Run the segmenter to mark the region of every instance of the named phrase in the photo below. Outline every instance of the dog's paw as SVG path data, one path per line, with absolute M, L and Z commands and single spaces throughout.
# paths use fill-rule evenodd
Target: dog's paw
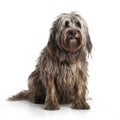
M 76 102 L 74 102 L 71 107 L 73 109 L 84 109 L 85 110 L 90 109 L 90 105 L 89 107 L 88 103 Z
M 45 106 L 45 110 L 59 110 L 60 108 L 58 104 L 56 103 L 50 103 Z

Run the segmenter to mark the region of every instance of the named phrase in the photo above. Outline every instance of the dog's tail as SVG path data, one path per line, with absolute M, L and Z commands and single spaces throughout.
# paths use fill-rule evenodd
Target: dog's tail
M 7 99 L 8 101 L 12 101 L 23 100 L 30 100 L 30 98 L 31 94 L 29 90 L 24 90 L 20 92 L 15 95 L 12 96 Z

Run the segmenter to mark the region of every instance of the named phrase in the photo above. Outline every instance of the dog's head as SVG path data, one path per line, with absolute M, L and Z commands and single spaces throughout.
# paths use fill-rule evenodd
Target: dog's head
M 49 48 L 50 53 L 54 55 L 57 47 L 63 51 L 69 52 L 73 54 L 80 50 L 82 48 L 88 51 L 88 53 L 90 53 L 92 49 L 92 45 L 88 31 L 88 29 L 86 21 L 78 14 L 74 12 L 70 13 L 71 14 L 64 13 L 58 16 L 57 20 L 53 22 L 53 25 L 51 29 L 50 34 L 48 45 L 48 50 Z

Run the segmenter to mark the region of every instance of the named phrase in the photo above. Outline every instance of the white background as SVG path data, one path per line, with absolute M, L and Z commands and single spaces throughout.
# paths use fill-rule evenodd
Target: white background
M 79 120 L 104 120 L 102 119 L 111 120 L 120 120 L 120 5 L 119 0 L 58 0 L 60 1 L 54 0 L 0 0 L 0 120 L 33 120 L 37 119 L 42 120 Z M 92 58 L 89 59 L 89 72 L 90 76 L 89 81 L 89 97 L 93 97 L 91 101 L 87 101 L 91 104 L 91 108 L 89 111 L 77 110 L 72 110 L 69 105 L 62 105 L 60 110 L 56 111 L 47 111 L 43 110 L 44 105 L 35 105 L 31 103 L 22 101 L 18 102 L 10 102 L 6 101 L 6 98 L 20 91 L 20 90 L 27 89 L 27 78 L 34 68 L 38 56 L 41 51 L 47 43 L 49 35 L 49 30 L 52 23 L 59 14 L 63 12 L 69 12 L 71 11 L 79 11 L 88 24 L 92 42 L 93 42 L 93 49 Z

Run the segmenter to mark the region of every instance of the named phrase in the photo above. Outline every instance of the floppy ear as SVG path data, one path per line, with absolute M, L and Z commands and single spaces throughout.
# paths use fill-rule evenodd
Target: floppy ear
M 61 52 L 57 45 L 56 40 L 56 31 L 57 31 L 55 26 L 53 24 L 53 28 L 52 26 L 51 31 L 49 39 L 47 46 L 48 51 L 51 56 L 55 58 L 59 59 L 60 62 L 64 61 L 65 57 L 65 56 L 64 52 Z
M 49 52 L 51 56 L 56 57 L 58 51 L 57 48 L 57 40 L 58 42 L 57 37 L 58 27 L 58 23 L 60 19 L 59 17 L 58 19 L 56 19 L 53 23 L 51 30 L 50 28 L 50 33 L 49 40 L 47 46 L 48 52 Z
M 89 32 L 86 37 L 87 41 L 86 42 L 86 48 L 88 52 L 88 54 L 90 54 L 92 50 L 92 46 L 93 46 L 91 41 L 90 38 Z
M 55 30 L 54 26 L 53 26 L 50 31 L 49 41 L 48 42 L 47 47 L 48 51 L 52 57 L 53 56 L 54 56 L 56 51 L 56 47 L 55 34 Z
M 50 34 L 49 39 L 47 46 L 48 51 L 50 55 L 61 62 L 64 61 L 65 57 L 65 53 L 63 52 L 62 51 L 60 47 L 60 45 L 58 48 L 58 43 L 56 42 L 58 42 L 57 38 L 58 40 L 57 36 L 58 38 L 57 34 L 58 30 L 58 27 L 57 29 L 59 19 L 57 19 L 54 23 L 53 21 L 53 26 L 50 30 Z

